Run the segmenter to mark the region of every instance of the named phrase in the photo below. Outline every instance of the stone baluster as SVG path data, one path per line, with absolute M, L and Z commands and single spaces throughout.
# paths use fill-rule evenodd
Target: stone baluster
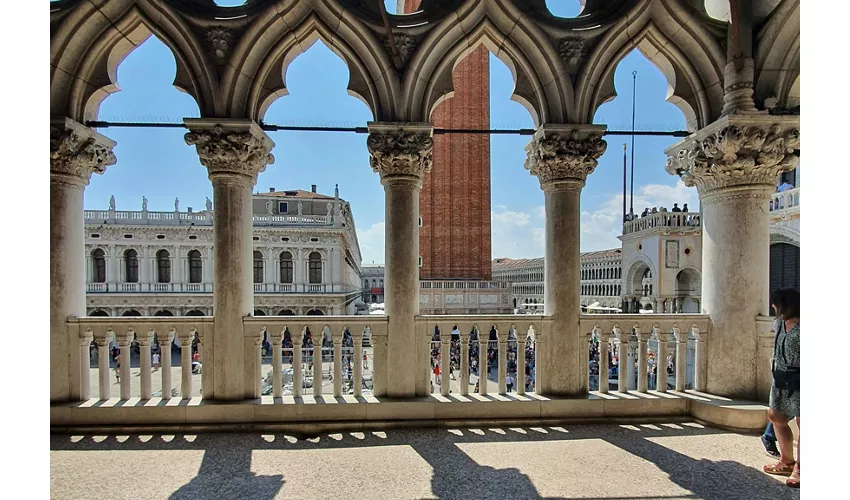
M 424 368 L 425 374 L 425 394 L 427 395 L 432 393 L 431 387 L 433 372 L 431 352 L 434 347 L 432 339 L 435 331 L 432 325 L 427 324 L 424 330 L 419 332 L 420 337 L 425 344 L 425 349 L 426 355 L 422 361 L 422 368 Z M 435 379 L 432 383 L 436 383 Z
M 460 384 L 460 394 L 466 397 L 469 393 L 469 329 L 463 328 L 465 329 L 460 330 L 460 374 L 459 378 Z
M 98 332 L 94 334 L 95 341 L 98 347 L 98 365 L 99 397 L 100 400 L 106 400 L 110 398 L 110 356 L 109 345 L 114 336 L 114 332 L 110 330 L 103 332 Z
M 780 174 L 798 166 L 800 145 L 799 116 L 738 113 L 726 115 L 667 150 L 667 172 L 680 177 L 687 186 L 697 186 L 703 214 L 702 280 L 701 306 L 711 317 L 713 335 L 706 353 L 706 392 L 735 399 L 755 400 L 758 392 L 758 332 L 754 318 L 767 313 L 769 286 L 769 256 L 770 237 L 768 204 Z
M 293 393 L 294 397 L 298 398 L 302 397 L 304 383 L 303 378 L 303 357 L 302 342 L 304 333 L 303 329 L 292 336 L 293 346 Z
M 144 332 L 136 332 L 136 340 L 139 344 L 140 348 L 140 400 L 149 400 L 152 396 L 151 350 L 151 346 L 154 334 L 152 330 L 148 329 Z
M 354 397 L 361 397 L 362 391 L 363 377 L 362 379 L 363 362 L 362 358 L 363 354 L 363 328 L 356 328 L 352 332 L 354 347 L 353 359 L 354 365 Z
M 313 340 L 313 394 L 314 398 L 319 398 L 322 394 L 322 376 L 323 354 L 322 344 L 324 337 L 324 329 L 317 335 L 314 333 Z
M 479 365 L 478 369 L 479 373 L 479 394 L 483 395 L 487 395 L 488 373 L 489 375 L 488 362 L 489 327 L 486 332 L 475 326 L 478 333 L 479 355 Z
M 614 334 L 618 341 L 618 392 L 625 393 L 628 389 L 628 348 L 630 337 L 630 332 L 625 332 L 616 325 L 613 330 Z
M 675 365 L 676 377 L 675 381 L 676 391 L 684 392 L 686 388 L 687 344 L 688 338 L 690 333 L 689 329 L 682 331 L 677 327 L 675 325 L 672 329 L 676 342 L 676 348 Z
M 698 391 L 705 391 L 705 371 L 703 367 L 705 360 L 705 335 L 696 328 L 694 326 L 693 331 L 695 342 L 694 376 L 694 389 Z
M 344 333 L 344 329 L 340 329 L 337 331 L 332 333 L 333 349 L 333 385 L 334 397 L 340 397 L 342 393 L 342 340 Z
M 636 328 L 637 344 L 637 388 L 638 392 L 646 393 L 648 389 L 648 342 L 651 332 L 641 332 L 639 328 Z
M 449 328 L 445 328 L 440 331 L 440 388 L 440 396 L 448 396 L 450 392 L 451 357 L 451 331 Z
M 161 368 L 162 400 L 170 400 L 172 396 L 172 384 L 171 380 L 172 366 L 172 345 L 176 332 L 169 327 L 165 332 L 157 332 L 157 342 L 159 346 L 161 355 Z
M 181 399 L 191 399 L 192 395 L 192 358 L 191 345 L 194 334 L 194 330 L 188 329 L 187 333 L 178 337 L 181 348 Z
M 534 352 L 535 361 L 534 372 L 534 392 L 537 394 L 540 381 L 546 376 L 544 365 L 545 362 L 543 352 L 543 348 L 546 343 L 545 332 L 551 330 L 547 324 L 545 331 L 542 327 L 539 331 L 535 331 L 534 342 L 535 349 Z
M 507 374 L 507 339 L 509 334 L 508 331 L 503 331 L 498 325 L 496 326 L 497 338 L 498 370 L 498 394 L 507 394 L 507 386 L 506 382 Z
M 50 129 L 50 294 L 50 336 L 48 344 L 50 364 L 50 402 L 67 402 L 80 388 L 71 386 L 79 383 L 72 374 L 81 373 L 74 364 L 81 360 L 74 352 L 68 327 L 68 318 L 86 316 L 86 291 L 85 222 L 83 206 L 83 193 L 93 173 L 103 174 L 107 167 L 117 162 L 112 150 L 116 143 L 73 120 L 65 118 L 51 118 Z M 115 280 L 114 275 L 109 275 L 108 280 Z
M 419 311 L 419 196 L 424 176 L 432 167 L 433 126 L 429 124 L 401 123 L 373 123 L 369 124 L 367 147 L 371 156 L 370 163 L 373 171 L 378 172 L 385 190 L 386 223 L 385 228 L 386 254 L 385 286 L 386 312 L 389 319 L 386 357 L 374 356 L 374 372 L 376 378 L 385 378 L 387 396 L 408 397 L 416 395 L 416 368 L 419 357 L 416 349 L 411 349 L 416 343 L 415 317 Z
M 537 131 L 526 149 L 527 153 L 525 168 L 538 178 L 545 197 L 545 284 L 544 313 L 552 318 L 551 333 L 552 339 L 546 342 L 542 353 L 546 372 L 545 380 L 538 378 L 536 391 L 544 395 L 567 396 L 580 394 L 585 376 L 580 370 L 586 369 L 582 343 L 578 338 L 578 316 L 580 312 L 580 257 L 579 246 L 580 212 L 580 193 L 587 177 L 596 168 L 598 158 L 605 152 L 606 142 L 600 138 L 606 127 L 589 125 L 560 125 L 544 124 Z
M 133 332 L 123 332 L 116 335 L 116 341 L 119 347 L 120 366 L 119 371 L 120 379 L 120 399 L 125 400 L 131 398 L 131 389 L 130 382 L 131 378 L 130 361 L 130 345 L 133 339 Z
M 595 328 L 595 332 L 599 341 L 599 376 L 598 391 L 603 394 L 609 392 L 609 385 L 608 381 L 609 365 L 608 361 L 609 343 L 610 332 L 603 330 L 599 328 Z
M 656 390 L 663 393 L 667 391 L 667 363 L 668 351 L 669 333 L 657 327 L 653 327 L 653 330 L 658 343 L 658 350 L 656 364 L 656 371 L 657 375 L 656 380 Z
M 80 355 L 81 371 L 80 400 L 85 401 L 89 399 L 91 395 L 91 344 L 93 340 L 93 334 L 89 329 L 80 335 Z
M 585 339 L 583 343 L 584 351 L 587 355 L 583 356 L 585 368 L 583 372 L 584 374 L 582 381 L 583 390 L 586 394 L 590 389 L 590 349 L 592 345 L 593 337 L 592 332 L 589 332 L 584 335 Z
M 282 397 L 282 345 L 284 334 L 284 330 L 275 330 L 273 331 L 269 331 L 273 353 L 272 359 L 273 379 L 273 398 L 278 398 Z
M 207 341 L 206 363 L 213 372 L 212 393 L 203 395 L 208 399 L 239 400 L 258 396 L 259 382 L 251 384 L 245 382 L 245 377 L 260 371 L 260 366 L 251 366 L 261 360 L 246 349 L 249 345 L 244 337 L 243 318 L 253 313 L 252 187 L 256 184 L 258 174 L 275 161 L 270 152 L 274 144 L 255 122 L 245 120 L 186 118 L 184 122 L 190 131 L 185 136 L 186 144 L 195 145 L 201 162 L 207 169 L 212 186 L 215 209 L 214 226 L 214 323 L 212 335 Z
M 517 395 L 525 395 L 526 379 L 526 361 L 525 357 L 526 343 L 526 337 L 529 333 L 526 327 L 517 332 L 517 375 L 516 379 Z

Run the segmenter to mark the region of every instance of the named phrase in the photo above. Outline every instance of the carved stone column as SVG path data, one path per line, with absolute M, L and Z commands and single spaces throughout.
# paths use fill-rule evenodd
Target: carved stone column
M 754 399 L 756 395 L 757 326 L 755 320 L 758 315 L 768 313 L 769 273 L 769 229 L 768 204 L 780 173 L 795 168 L 799 160 L 799 116 L 731 115 L 723 118 L 668 149 L 667 171 L 682 178 L 686 185 L 697 187 L 702 205 L 703 217 L 703 240 L 701 308 L 712 317 L 712 334 L 707 350 L 706 391 L 733 398 Z
M 247 120 L 184 119 L 190 131 L 185 137 L 187 144 L 195 145 L 201 162 L 208 170 L 213 187 L 215 212 L 214 223 L 214 329 L 211 338 L 206 340 L 204 376 L 213 378 L 211 394 L 204 393 L 204 399 L 235 400 L 253 397 L 253 393 L 246 395 L 245 374 L 254 372 L 251 365 L 257 362 L 254 356 L 245 350 L 242 319 L 253 312 L 253 291 L 252 274 L 253 252 L 252 227 L 252 188 L 256 183 L 258 174 L 275 160 L 270 152 L 274 144 L 255 122 Z
M 427 356 L 428 352 L 418 352 L 415 336 L 415 317 L 419 312 L 419 236 L 418 232 L 419 198 L 423 177 L 432 167 L 433 126 L 429 124 L 409 123 L 370 123 L 367 143 L 373 171 L 378 172 L 385 190 L 385 244 L 386 254 L 385 287 L 386 313 L 388 317 L 388 333 L 386 359 L 375 355 L 374 377 L 386 380 L 386 395 L 393 397 L 415 397 L 416 367 L 421 365 L 419 356 Z
M 116 158 L 112 152 L 115 142 L 70 119 L 64 118 L 52 118 L 50 126 L 50 335 L 49 344 L 51 365 L 50 374 L 50 402 L 63 402 L 71 399 L 71 394 L 79 394 L 79 387 L 71 387 L 78 384 L 72 373 L 81 373 L 77 366 L 72 369 L 71 363 L 79 363 L 78 339 L 70 339 L 67 323 L 68 317 L 85 316 L 86 274 L 85 259 L 83 193 L 93 173 L 103 174 L 106 168 L 116 163 Z
M 557 396 L 577 395 L 581 392 L 587 368 L 586 350 L 578 338 L 580 306 L 580 251 L 579 242 L 580 220 L 580 193 L 586 178 L 596 168 L 598 159 L 605 151 L 607 144 L 600 138 L 605 126 L 581 125 L 543 125 L 526 148 L 528 156 L 524 167 L 538 177 L 545 196 L 545 284 L 544 313 L 553 318 L 549 337 L 546 341 L 542 358 L 545 377 L 539 379 L 536 393 Z

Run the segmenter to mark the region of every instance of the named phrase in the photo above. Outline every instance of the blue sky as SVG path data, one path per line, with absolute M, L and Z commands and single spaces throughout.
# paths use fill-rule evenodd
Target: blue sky
M 330 195 L 338 182 L 342 198 L 351 202 L 364 263 L 383 263 L 384 198 L 378 175 L 370 172 L 365 133 L 272 132 L 276 162 L 260 175 L 255 190 L 308 188 L 315 183 L 319 191 Z M 142 196 L 148 197 L 150 210 L 173 211 L 175 196 L 180 199 L 180 209 L 203 210 L 205 197 L 213 195 L 205 168 L 200 165 L 194 148 L 184 144 L 184 129 L 147 129 L 107 128 L 99 131 L 116 141 L 117 163 L 102 176 L 94 176 L 85 194 L 86 209 L 106 209 L 110 195 L 115 195 L 118 210 L 140 210 Z M 543 255 L 543 195 L 537 180 L 523 168 L 527 136 L 492 136 L 491 141 L 493 257 L 534 257 Z M 361 126 L 373 118 L 366 104 L 347 94 L 348 68 L 320 41 L 290 64 L 286 77 L 289 95 L 274 102 L 265 116 L 266 123 Z M 118 91 L 101 104 L 99 119 L 110 121 L 157 121 L 178 122 L 187 116 L 199 116 L 194 99 L 171 86 L 177 69 L 173 54 L 153 36 L 125 59 L 118 69 Z M 610 129 L 628 129 L 631 123 L 632 71 L 637 70 L 637 129 L 684 130 L 685 121 L 679 109 L 665 101 L 668 85 L 663 75 L 636 50 L 623 59 L 615 71 L 615 85 L 620 96 L 598 108 L 595 123 L 607 123 Z M 608 149 L 582 192 L 582 252 L 619 247 L 622 176 L 622 143 L 631 141 L 628 136 L 607 136 Z M 664 171 L 666 158 L 662 151 L 677 139 L 636 137 L 635 143 L 635 211 L 654 205 L 672 207 L 672 202 L 687 203 L 695 209 L 698 205 L 696 191 L 686 187 Z M 491 127 L 496 128 L 533 128 L 532 120 L 524 107 L 510 100 L 514 82 L 507 67 L 491 54 Z M 568 18 L 578 13 L 577 0 L 550 0 L 548 5 L 559 4 L 554 13 Z

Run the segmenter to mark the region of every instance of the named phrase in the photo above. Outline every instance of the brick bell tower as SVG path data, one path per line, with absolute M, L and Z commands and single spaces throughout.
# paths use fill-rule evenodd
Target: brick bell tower
M 428 280 L 450 279 L 491 280 L 490 134 L 446 134 L 434 136 L 432 172 L 425 176 L 420 196 L 420 213 L 422 220 L 419 236 L 422 261 L 419 279 Z M 489 108 L 489 51 L 481 45 L 457 64 L 453 73 L 454 96 L 440 103 L 432 112 L 431 121 L 435 128 L 458 129 L 488 129 L 490 125 Z M 418 9 L 421 0 L 399 0 L 399 12 L 410 13 Z

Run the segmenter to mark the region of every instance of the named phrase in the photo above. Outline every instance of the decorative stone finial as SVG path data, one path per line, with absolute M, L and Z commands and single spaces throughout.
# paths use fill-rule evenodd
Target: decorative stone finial
M 257 175 L 264 170 L 268 164 L 274 163 L 274 158 L 270 151 L 275 144 L 263 134 L 259 127 L 251 122 L 237 125 L 240 129 L 236 129 L 218 124 L 211 127 L 202 125 L 194 128 L 195 123 L 199 124 L 205 119 L 185 119 L 191 131 L 185 135 L 186 144 L 196 146 L 200 161 L 208 169 L 210 176 L 221 173 L 248 175 L 256 182 Z
M 431 171 L 433 156 L 433 147 L 432 128 L 428 125 L 417 124 L 411 127 L 391 129 L 386 126 L 378 125 L 370 126 L 370 134 L 367 140 L 367 147 L 371 156 L 370 164 L 374 172 L 378 172 L 381 176 L 382 182 L 394 178 L 401 178 L 414 179 L 420 182 L 425 173 Z
M 768 191 L 773 189 L 780 173 L 795 169 L 799 160 L 800 137 L 798 117 L 750 116 L 732 115 L 721 119 L 666 151 L 668 155 L 666 170 L 672 175 L 678 175 L 687 186 L 696 186 L 701 196 L 726 188 L 750 186 L 763 188 Z
M 526 148 L 527 156 L 525 167 L 533 175 L 538 176 L 542 189 L 550 189 L 556 187 L 563 187 L 579 189 L 583 187 L 587 176 L 595 170 L 599 159 L 607 148 L 607 143 L 601 137 L 605 127 L 589 126 L 556 128 L 543 126 L 538 132 Z
M 89 183 L 92 173 L 103 174 L 108 166 L 114 165 L 117 160 L 112 150 L 116 143 L 105 137 L 78 123 L 68 119 L 55 119 L 51 121 L 50 134 L 50 145 L 51 175 L 60 176 L 71 182 L 84 186 Z

